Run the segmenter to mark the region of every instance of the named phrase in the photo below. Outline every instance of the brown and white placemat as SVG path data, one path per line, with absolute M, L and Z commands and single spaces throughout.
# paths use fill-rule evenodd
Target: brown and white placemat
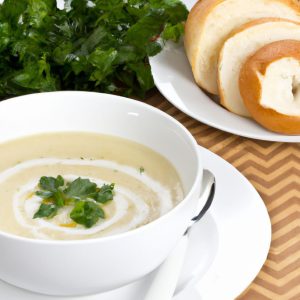
M 164 99 L 156 90 L 146 101 L 148 103 L 171 115 L 184 125 L 193 135 L 200 145 L 219 155 L 233 165 L 248 178 L 260 194 L 266 205 L 272 222 L 272 245 L 266 263 L 256 278 L 244 293 L 240 296 L 238 300 L 300 300 L 300 294 L 300 144 L 294 144 L 258 141 L 236 136 L 205 125 L 187 116 Z

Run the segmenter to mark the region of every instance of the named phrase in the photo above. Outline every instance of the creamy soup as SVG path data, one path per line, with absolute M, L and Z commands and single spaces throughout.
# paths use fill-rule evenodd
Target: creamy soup
M 138 227 L 148 223 L 168 212 L 179 202 L 183 199 L 183 188 L 175 169 L 168 160 L 152 150 L 142 145 L 120 138 L 90 133 L 81 133 L 53 133 L 31 136 L 7 142 L 0 145 L 0 230 L 6 232 L 29 238 L 66 240 L 94 238 L 124 232 Z M 51 218 L 33 218 L 35 214 L 44 200 L 35 193 L 39 190 L 39 181 L 42 176 L 56 177 L 62 175 L 65 180 L 71 182 L 77 178 L 88 179 L 99 186 L 114 183 L 114 195 L 113 200 L 101 205 L 106 217 L 101 218 L 90 228 L 76 223 L 70 218 L 71 204 L 58 209 L 57 214 Z

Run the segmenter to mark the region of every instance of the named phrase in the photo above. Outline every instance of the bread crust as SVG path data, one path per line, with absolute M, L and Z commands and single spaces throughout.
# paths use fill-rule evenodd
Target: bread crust
M 207 18 L 210 12 L 218 5 L 225 0 L 199 0 L 193 7 L 190 12 L 186 21 L 185 26 L 184 44 L 187 56 L 191 66 L 194 76 L 196 83 L 208 92 L 213 93 L 213 91 L 206 89 L 202 82 L 201 78 L 195 76 L 196 72 L 197 64 L 197 57 L 199 49 L 199 45 L 201 44 L 201 40 L 204 26 Z M 197 36 L 196 41 L 195 43 L 195 36 Z
M 212 90 L 205 84 L 205 79 L 197 75 L 197 58 L 199 54 L 199 50 L 202 44 L 201 40 L 202 40 L 206 19 L 207 19 L 211 11 L 213 11 L 217 6 L 228 0 L 199 0 L 193 7 L 190 12 L 186 22 L 185 29 L 184 46 L 185 44 L 186 53 L 192 69 L 196 83 L 205 90 L 210 93 L 218 95 L 219 93 L 218 91 Z M 300 18 L 300 3 L 295 0 L 263 0 L 266 1 L 275 2 L 279 2 L 286 5 L 294 10 L 299 13 L 299 20 Z
M 270 64 L 280 59 L 287 57 L 291 57 L 300 61 L 300 41 L 292 40 L 285 40 L 271 43 L 261 49 L 248 59 L 241 69 L 239 80 L 240 93 L 241 93 L 245 105 L 254 119 L 260 124 L 270 130 L 278 133 L 294 135 L 295 134 L 300 134 L 300 116 L 292 116 L 280 113 L 272 109 L 263 107 L 260 102 L 262 91 L 261 83 L 258 76 L 258 72 L 261 74 L 265 74 L 267 69 Z
M 229 36 L 227 40 L 228 40 L 234 37 L 245 30 L 254 26 L 270 22 L 278 22 L 282 21 L 289 22 L 300 25 L 300 23 L 291 20 L 280 18 L 259 18 L 261 19 L 254 20 L 246 23 L 233 31 L 232 32 Z M 224 91 L 221 84 L 220 73 L 218 70 L 218 78 L 217 76 L 220 101 L 221 105 L 225 107 L 229 110 L 231 110 L 230 107 L 230 103 L 228 103 L 224 93 Z M 226 45 L 226 40 L 219 55 L 218 68 L 219 71 L 220 69 L 220 65 L 223 59 L 223 50 L 225 43 Z

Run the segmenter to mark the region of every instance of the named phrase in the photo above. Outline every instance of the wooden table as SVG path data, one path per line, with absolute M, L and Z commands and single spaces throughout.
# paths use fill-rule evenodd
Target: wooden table
M 203 124 L 182 113 L 166 100 L 156 89 L 147 99 L 146 102 L 162 110 L 175 118 L 185 126 L 193 135 L 199 144 L 222 157 L 233 165 L 251 181 L 260 194 L 268 209 L 272 224 L 272 245 L 266 263 L 254 281 L 239 298 L 239 300 L 300 300 L 300 144 L 294 144 L 258 141 L 249 139 L 226 133 Z

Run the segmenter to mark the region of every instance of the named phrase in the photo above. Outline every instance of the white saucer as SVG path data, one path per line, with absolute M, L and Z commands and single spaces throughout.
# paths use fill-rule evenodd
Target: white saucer
M 209 213 L 198 223 L 194 226 L 191 232 L 189 246 L 184 267 L 174 300 L 213 300 L 217 299 L 230 300 L 242 293 L 255 277 L 261 268 L 267 256 L 271 239 L 271 226 L 269 216 L 262 200 L 250 183 L 231 165 L 216 155 L 199 146 L 204 162 L 204 167 L 212 171 L 216 177 L 217 186 L 215 198 Z M 52 297 L 35 294 L 19 289 L 0 281 L 0 291 L 1 299 L 10 300 L 131 300 L 141 300 L 151 280 L 152 273 L 141 280 L 125 287 L 107 293 L 82 297 Z
M 300 142 L 300 135 L 294 136 L 282 135 L 274 133 L 263 128 L 254 121 L 250 119 L 233 114 L 211 99 L 196 85 L 192 74 L 190 65 L 186 57 L 182 43 L 180 44 L 168 43 L 163 51 L 150 59 L 151 66 L 155 84 L 162 94 L 177 108 L 193 118 L 206 124 L 224 131 L 238 135 L 256 139 L 272 141 L 287 142 Z M 198 1 L 195 0 L 183 0 L 189 9 Z

